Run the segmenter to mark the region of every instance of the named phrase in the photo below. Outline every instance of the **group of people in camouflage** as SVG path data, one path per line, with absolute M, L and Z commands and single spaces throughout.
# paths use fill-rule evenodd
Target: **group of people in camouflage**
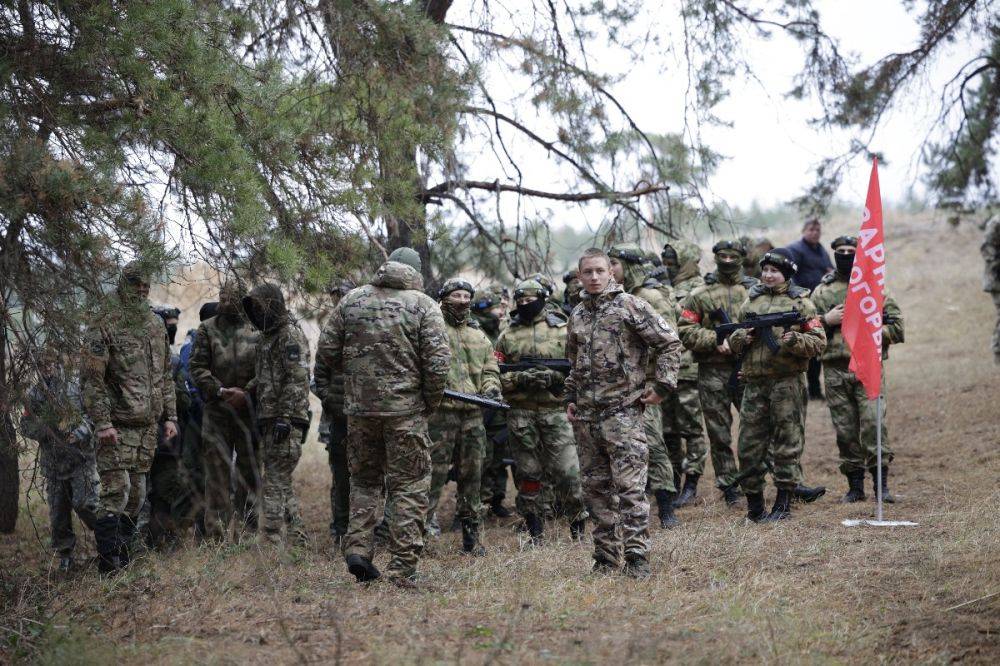
M 804 486 L 801 466 L 808 395 L 806 372 L 810 359 L 821 359 L 849 503 L 865 499 L 864 474 L 875 476 L 875 410 L 848 366 L 850 353 L 839 331 L 857 239 L 841 236 L 831 245 L 836 263 L 812 292 L 795 281 L 798 268 L 792 252 L 742 240 L 722 240 L 712 247 L 715 269 L 702 277 L 698 245 L 671 240 L 657 257 L 629 243 L 586 251 L 565 278 L 562 301 L 547 276 L 535 274 L 515 284 L 512 303 L 499 285 L 478 290 L 464 278 L 447 279 L 433 298 L 424 292 L 419 254 L 409 248 L 397 248 L 366 285 L 339 283 L 331 290 L 332 313 L 321 331 L 310 385 L 310 350 L 278 287 L 265 282 L 246 294 L 239 280 L 230 279 L 177 360 L 171 356 L 170 316 L 176 329 L 177 310 L 156 316 L 146 300 L 150 281 L 138 263 L 125 268 L 118 289 L 119 306 L 88 332 L 78 384 L 66 375 L 59 358 L 44 358 L 42 379 L 26 400 L 24 435 L 39 440 L 53 518 L 53 545 L 63 554 L 73 550 L 70 506 L 94 532 L 102 572 L 126 567 L 150 518 L 149 479 L 172 479 L 170 469 L 186 470 L 197 501 L 186 502 L 186 517 L 205 538 L 223 539 L 245 530 L 258 530 L 262 541 L 278 545 L 307 540 L 291 480 L 310 424 L 309 392 L 321 400 L 320 438 L 327 446 L 332 476 L 330 529 L 351 573 L 362 583 L 382 579 L 413 588 L 425 539 L 441 533 L 437 515 L 441 492 L 450 477 L 457 481 L 456 510 L 463 553 L 484 556 L 483 524 L 487 514 L 511 516 L 504 504 L 509 467 L 517 493 L 515 505 L 527 544 L 544 543 L 546 519 L 563 517 L 572 540 L 583 540 L 590 519 L 595 571 L 649 576 L 649 495 L 655 498 L 661 528 L 679 525 L 675 510 L 693 503 L 710 453 L 717 487 L 727 505 L 745 501 L 750 522 L 788 519 L 793 501 L 814 501 L 826 490 Z M 188 441 L 197 428 L 197 461 L 155 469 L 158 452 L 170 441 Z M 903 320 L 895 300 L 885 298 L 883 352 L 903 341 Z M 779 327 L 739 326 L 722 336 L 718 327 L 791 311 L 795 321 Z M 892 460 L 883 420 L 883 494 L 889 502 L 887 466 Z M 383 573 L 373 563 L 379 534 L 390 556 Z M 770 512 L 763 506 L 766 474 L 778 490 Z M 487 398 L 504 408 L 482 409 L 461 396 Z M 732 445 L 733 407 L 741 414 L 735 452 Z M 747 257 L 755 254 L 759 278 L 746 274 Z

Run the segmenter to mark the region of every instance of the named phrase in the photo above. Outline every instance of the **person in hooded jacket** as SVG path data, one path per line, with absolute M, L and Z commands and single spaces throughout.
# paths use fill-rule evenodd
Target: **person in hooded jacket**
M 204 478 L 204 525 L 207 536 L 218 540 L 228 535 L 235 508 L 238 529 L 256 529 L 257 518 L 256 511 L 261 489 L 261 454 L 253 407 L 248 394 L 248 386 L 255 375 L 254 362 L 261 335 L 247 320 L 241 304 L 245 292 L 238 280 L 233 276 L 221 286 L 216 314 L 202 322 L 195 337 L 189 364 L 189 374 L 203 401 L 201 436 L 201 453 Z M 231 467 L 234 454 L 236 459 L 235 470 Z M 235 499 L 231 490 L 235 485 Z
M 581 538 L 586 512 L 582 499 L 578 456 L 571 428 L 561 408 L 560 396 L 565 378 L 562 372 L 540 366 L 501 374 L 504 398 L 512 407 L 507 416 L 511 451 L 515 462 L 514 478 L 518 493 L 515 504 L 531 540 L 538 544 L 544 537 L 545 497 L 543 491 L 548 480 L 553 486 L 553 495 L 562 499 L 564 512 L 569 519 L 572 538 Z M 565 359 L 566 321 L 548 306 L 549 290 L 541 283 L 530 278 L 517 283 L 514 294 L 516 306 L 515 317 L 508 329 L 501 334 L 496 344 L 497 358 L 503 363 L 516 364 L 524 357 Z
M 676 306 L 672 288 L 649 279 L 644 253 L 637 244 L 616 244 L 608 253 L 613 278 L 628 293 L 644 300 L 671 326 L 676 326 L 677 319 Z M 678 524 L 673 503 L 677 495 L 675 474 L 664 439 L 662 421 L 662 407 L 644 409 L 643 420 L 649 452 L 648 472 L 649 486 L 657 502 L 660 527 L 670 530 Z M 647 371 L 647 378 L 652 383 L 655 379 L 655 369 L 652 359 Z
M 415 249 L 403 247 L 392 252 L 371 283 L 353 290 L 342 299 L 322 331 L 317 352 L 317 383 L 330 374 L 344 375 L 344 396 L 348 425 L 348 457 L 351 479 L 351 518 L 342 546 L 349 572 L 360 582 L 371 582 L 382 576 L 374 564 L 374 530 L 384 485 L 390 505 L 388 547 L 390 557 L 385 578 L 403 588 L 417 587 L 416 574 L 422 549 L 432 469 L 431 445 L 426 418 L 440 407 L 449 372 L 451 356 L 449 340 L 440 306 L 422 291 L 421 261 Z
M 275 284 L 265 283 L 256 287 L 241 301 L 248 320 L 262 334 L 256 350 L 253 379 L 247 384 L 246 391 L 252 395 L 255 408 L 256 424 L 261 434 L 261 453 L 263 460 L 263 479 L 261 493 L 262 534 L 265 540 L 274 545 L 283 545 L 287 539 L 286 528 L 300 546 L 307 540 L 292 483 L 292 475 L 301 455 L 301 450 L 310 425 L 309 396 L 310 390 L 309 369 L 311 365 L 308 341 L 300 327 L 289 316 L 281 290 Z

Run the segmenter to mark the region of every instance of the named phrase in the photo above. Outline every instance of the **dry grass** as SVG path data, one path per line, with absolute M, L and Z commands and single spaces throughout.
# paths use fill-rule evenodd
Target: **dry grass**
M 754 658 L 767 662 L 965 661 L 995 664 L 1000 658 L 1000 445 L 999 373 L 986 356 L 993 308 L 979 287 L 978 233 L 909 220 L 889 229 L 891 285 L 907 317 L 907 343 L 892 352 L 888 417 L 897 458 L 892 481 L 899 503 L 889 507 L 888 516 L 917 520 L 919 528 L 890 530 L 843 528 L 841 519 L 871 516 L 873 504 L 843 506 L 834 501 L 843 491 L 828 413 L 823 405 L 811 403 L 804 465 L 810 482 L 827 484 L 831 493 L 816 505 L 799 509 L 790 524 L 768 527 L 744 525 L 741 512 L 727 511 L 706 482 L 701 505 L 682 511 L 683 527 L 672 532 L 654 531 L 652 559 L 654 577 L 646 583 L 589 575 L 589 548 L 568 543 L 565 525 L 549 525 L 550 545 L 523 550 L 511 525 L 490 524 L 488 557 L 473 561 L 457 554 L 458 536 L 449 533 L 432 545 L 421 567 L 428 580 L 428 590 L 409 594 L 381 584 L 367 590 L 353 583 L 326 536 L 328 475 L 322 451 L 313 443 L 297 473 L 298 490 L 314 540 L 311 548 L 279 555 L 251 544 L 195 548 L 149 557 L 118 578 L 104 581 L 89 571 L 65 580 L 54 574 L 45 544 L 44 506 L 33 496 L 30 508 L 39 530 L 23 519 L 18 534 L 0 538 L 0 661 L 166 663 L 185 662 L 576 662 L 732 662 Z M 829 237 L 855 226 L 844 219 L 827 232 Z

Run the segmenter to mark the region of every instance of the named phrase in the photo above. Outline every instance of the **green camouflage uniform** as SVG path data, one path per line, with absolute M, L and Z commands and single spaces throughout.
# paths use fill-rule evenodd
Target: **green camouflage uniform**
M 255 374 L 247 389 L 253 393 L 257 421 L 262 437 L 263 476 L 262 493 L 262 530 L 266 539 L 274 544 L 284 541 L 283 529 L 287 526 L 294 532 L 297 539 L 303 539 L 305 533 L 292 483 L 292 475 L 301 455 L 302 445 L 311 420 L 309 409 L 309 378 L 310 356 L 308 341 L 298 324 L 290 320 L 281 291 L 277 286 L 265 283 L 254 288 L 243 301 L 249 319 L 262 333 L 255 357 Z
M 79 384 L 66 378 L 64 369 L 56 369 L 28 391 L 25 403 L 25 410 L 20 421 L 20 434 L 39 443 L 38 461 L 41 473 L 45 479 L 51 530 L 51 543 L 53 550 L 65 557 L 70 557 L 77 542 L 72 523 L 72 514 L 74 510 L 88 528 L 93 529 L 98 510 L 100 485 L 90 424 L 84 418 Z
M 171 377 L 170 350 L 163 320 L 152 312 L 146 300 L 120 296 L 119 306 L 98 325 L 87 332 L 81 376 L 84 407 L 95 432 L 113 427 L 118 431 L 118 444 L 96 442 L 96 457 L 101 483 L 99 517 L 124 515 L 135 520 L 145 499 L 145 476 L 149 472 L 157 442 L 157 424 L 162 421 L 176 421 L 174 385 Z
M 392 507 L 388 544 L 391 557 L 387 572 L 394 577 L 412 577 L 421 553 L 432 467 L 426 415 L 440 406 L 450 364 L 450 348 L 443 318 L 437 303 L 421 291 L 422 279 L 414 267 L 391 260 L 381 266 L 373 283 L 349 292 L 334 311 L 321 335 L 316 361 L 345 377 L 345 411 L 348 416 L 348 459 L 351 476 L 350 527 L 343 543 L 345 557 L 359 555 L 371 560 L 374 554 L 373 532 L 384 482 Z
M 484 410 L 483 420 L 487 438 L 481 481 L 481 501 L 483 505 L 502 502 L 506 494 L 508 475 L 504 459 L 510 457 L 509 450 L 507 420 L 506 413 L 499 410 Z M 496 285 L 477 291 L 471 315 L 494 346 L 509 320 L 502 320 L 487 313 L 487 309 L 499 302 L 504 296 L 502 287 Z M 476 308 L 474 304 L 481 301 L 491 304 L 487 307 Z
M 675 390 L 682 348 L 672 327 L 643 299 L 627 294 L 612 280 L 604 292 L 596 296 L 585 294 L 581 303 L 572 311 L 565 352 L 574 366 L 566 382 L 566 402 L 576 404 L 577 416 L 573 426 L 579 448 L 585 497 L 595 522 L 593 533 L 596 561 L 611 566 L 620 566 L 623 551 L 629 563 L 648 561 L 649 504 L 645 493 L 649 452 L 643 425 L 643 407 L 639 401 L 648 384 L 647 371 L 652 363 L 655 368 L 653 387 L 659 395 Z
M 738 451 L 741 470 L 757 469 L 742 479 L 741 485 L 745 493 L 762 493 L 765 485 L 766 461 L 771 460 L 775 485 L 780 489 L 793 490 L 799 480 L 799 465 L 804 442 L 804 431 L 801 413 L 805 399 L 802 382 L 809 359 L 819 355 L 826 345 L 826 336 L 806 289 L 784 283 L 772 289 L 759 284 L 752 287 L 740 309 L 740 321 L 746 320 L 748 313 L 764 314 L 798 310 L 807 321 L 804 325 L 791 327 L 795 337 L 788 343 L 779 342 L 784 331 L 779 327 L 771 330 L 781 346 L 777 354 L 773 354 L 758 332 L 750 343 L 747 329 L 738 329 L 728 339 L 734 354 L 743 355 L 742 372 L 746 382 L 741 406 Z
M 661 408 L 648 408 L 643 411 L 643 421 L 648 449 L 648 472 L 649 490 L 654 492 L 663 490 L 672 493 L 676 493 L 674 472 L 664 439 Z M 648 269 L 642 264 L 621 260 L 623 268 L 625 292 L 641 298 L 649 303 L 658 314 L 673 327 L 676 327 L 676 315 L 675 300 L 672 287 L 647 278 Z M 639 246 L 631 244 L 623 244 L 614 246 L 611 251 L 622 250 L 634 256 L 644 256 Z M 647 379 L 654 382 L 655 366 L 651 363 L 647 371 Z
M 703 413 L 717 486 L 723 488 L 733 483 L 737 469 L 732 447 L 732 406 L 740 409 L 743 387 L 733 382 L 737 359 L 735 355 L 725 355 L 717 352 L 717 340 L 714 327 L 723 323 L 716 313 L 721 308 L 733 322 L 738 320 L 741 306 L 749 289 L 758 282 L 741 274 L 730 277 L 713 271 L 704 277 L 704 285 L 696 288 L 682 301 L 679 332 L 686 348 L 691 351 L 698 366 L 698 382 L 699 400 Z
M 983 281 L 983 290 L 991 294 L 997 314 L 997 318 L 992 339 L 992 349 L 995 363 L 1000 364 L 1000 217 L 994 216 L 986 222 L 985 228 L 984 239 L 981 250 L 985 265 Z
M 432 453 L 433 472 L 429 496 L 428 517 L 435 513 L 456 449 L 458 462 L 458 483 L 457 516 L 478 528 L 483 516 L 480 483 L 486 449 L 486 436 L 481 409 L 474 405 L 452 400 L 445 400 L 438 411 L 430 417 L 428 427 L 433 446 Z M 456 321 L 445 311 L 444 316 L 451 355 L 451 359 L 446 388 L 459 392 L 499 397 L 501 392 L 498 366 L 490 340 L 468 316 Z
M 217 315 L 202 322 L 195 337 L 189 365 L 191 379 L 204 400 L 201 436 L 202 463 L 205 480 L 205 528 L 208 535 L 217 538 L 224 536 L 234 511 L 231 489 L 234 484 L 236 491 L 235 504 L 240 521 L 252 529 L 254 508 L 260 496 L 262 455 L 254 416 L 249 403 L 238 410 L 220 399 L 219 392 L 222 388 L 246 389 L 254 377 L 256 356 L 260 335 L 245 318 L 240 302 L 242 294 L 233 281 L 222 287 Z M 234 452 L 236 457 L 236 479 L 232 478 L 231 465 Z
M 507 417 L 510 436 L 509 443 L 515 463 L 514 478 L 518 493 L 515 506 L 522 516 L 545 516 L 545 483 L 552 483 L 553 494 L 563 502 L 563 511 L 572 523 L 585 517 L 581 485 L 579 461 L 572 431 L 559 398 L 548 389 L 531 386 L 531 374 L 537 371 L 509 372 L 501 375 L 504 397 L 512 407 Z M 496 344 L 497 358 L 503 363 L 516 363 L 524 356 L 544 358 L 565 358 L 566 321 L 547 307 L 530 322 L 523 322 L 517 319 L 499 337 Z M 563 376 L 555 371 L 545 371 L 556 387 L 564 381 Z
M 701 408 L 698 391 L 698 366 L 691 351 L 686 348 L 681 358 L 677 391 L 666 397 L 661 406 L 663 415 L 663 437 L 675 474 L 682 472 L 687 475 L 700 476 L 704 473 L 705 462 L 708 455 L 708 444 L 704 434 Z M 699 247 L 694 243 L 675 241 L 671 243 L 676 249 L 678 255 L 679 271 L 672 277 L 673 294 L 678 306 L 697 288 L 705 284 L 699 272 L 698 264 L 701 252 Z
M 862 472 L 876 469 L 876 409 L 874 401 L 868 399 L 863 386 L 849 368 L 851 353 L 842 336 L 840 326 L 830 327 L 824 323 L 827 345 L 822 355 L 826 398 L 835 430 L 840 459 L 840 471 L 847 477 L 852 472 Z M 846 301 L 848 279 L 836 271 L 825 276 L 812 294 L 811 298 L 821 318 L 838 305 Z M 893 297 L 886 294 L 884 302 L 882 335 L 883 361 L 888 358 L 889 345 L 902 343 L 904 339 L 904 321 L 899 306 Z M 893 459 L 886 428 L 885 403 L 883 398 L 882 439 L 882 462 L 886 467 Z M 887 389 L 883 373 L 883 394 Z

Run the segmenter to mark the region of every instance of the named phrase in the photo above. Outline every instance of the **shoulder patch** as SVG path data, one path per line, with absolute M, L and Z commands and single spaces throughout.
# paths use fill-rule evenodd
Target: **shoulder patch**
M 567 326 L 568 321 L 559 316 L 551 312 L 546 315 L 546 323 L 551 327 L 555 328 L 559 328 Z
M 297 362 L 301 359 L 301 348 L 299 344 L 294 342 L 289 342 L 285 348 L 285 354 L 288 361 Z

